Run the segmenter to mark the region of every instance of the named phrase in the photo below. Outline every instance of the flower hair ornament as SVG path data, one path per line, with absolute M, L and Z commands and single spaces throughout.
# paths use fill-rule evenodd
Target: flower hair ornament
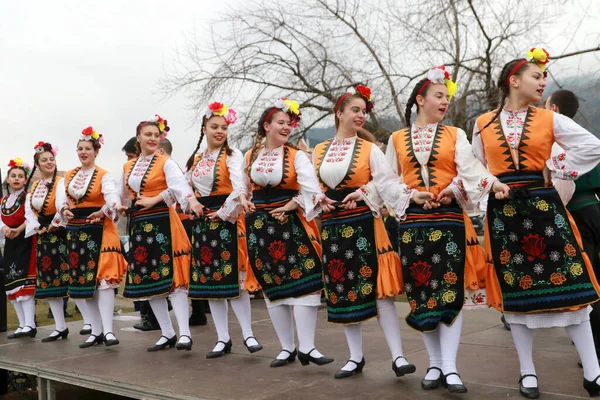
M 451 76 L 449 72 L 445 68 L 445 66 L 438 66 L 433 68 L 428 71 L 426 76 L 426 80 L 417 91 L 417 96 L 422 94 L 426 87 L 431 83 L 439 84 L 443 84 L 447 87 L 448 93 L 450 99 L 456 94 L 457 90 L 457 84 L 451 80 Z
M 34 147 L 35 155 L 38 155 L 44 152 L 50 152 L 55 156 L 57 155 L 58 151 L 58 147 L 56 147 L 51 144 L 46 142 L 40 141 Z
M 102 145 L 104 144 L 104 140 L 103 135 L 97 132 L 90 126 L 82 130 L 80 140 L 91 141 L 92 143 L 97 144 L 98 148 Z
M 237 121 L 237 113 L 233 109 L 229 108 L 223 103 L 218 102 L 214 102 L 209 104 L 204 116 L 207 120 L 213 116 L 219 116 L 224 117 L 225 121 L 227 125 L 231 125 Z
M 370 113 L 374 107 L 374 103 L 372 100 L 372 92 L 370 88 L 366 86 L 362 85 L 358 85 L 354 88 L 351 88 L 339 98 L 334 111 L 337 112 L 340 106 L 345 99 L 350 96 L 355 95 L 359 95 L 365 100 L 366 104 L 366 112 Z
M 300 117 L 302 114 L 297 101 L 291 100 L 287 98 L 281 98 L 275 102 L 273 107 L 270 111 L 265 117 L 265 121 L 268 121 L 274 113 L 278 111 L 282 111 L 286 113 L 290 116 L 291 120 L 291 126 L 295 129 L 300 121 Z
M 162 139 L 166 138 L 169 131 L 170 131 L 170 127 L 168 125 L 167 120 L 162 118 L 159 114 L 155 114 L 155 116 L 146 122 L 156 125 L 158 127 L 160 134 L 160 138 Z
M 20 169 L 24 170 L 27 177 L 30 174 L 31 170 L 31 166 L 25 163 L 24 162 L 22 158 L 14 158 L 16 159 L 11 159 L 8 164 L 9 169 L 19 168 Z
M 510 86 L 510 77 L 514 75 L 523 65 L 529 62 L 537 65 L 541 69 L 544 74 L 544 78 L 547 74 L 546 65 L 549 61 L 550 56 L 548 52 L 543 48 L 531 48 L 527 53 L 526 58 L 518 62 L 512 69 L 508 75 L 506 79 L 506 87 Z

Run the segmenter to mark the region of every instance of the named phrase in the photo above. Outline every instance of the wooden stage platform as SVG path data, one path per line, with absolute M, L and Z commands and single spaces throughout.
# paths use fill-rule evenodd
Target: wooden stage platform
M 382 332 L 375 319 L 363 325 L 363 341 L 366 364 L 363 374 L 348 379 L 336 380 L 332 376 L 346 361 L 348 352 L 342 327 L 325 323 L 325 310 L 320 310 L 317 328 L 317 346 L 325 355 L 336 358 L 334 363 L 320 367 L 312 365 L 304 367 L 298 362 L 279 368 L 269 368 L 270 359 L 278 354 L 280 347 L 263 301 L 255 299 L 252 303 L 254 333 L 265 349 L 252 355 L 244 347 L 235 315 L 230 311 L 230 324 L 234 352 L 219 359 L 207 360 L 204 354 L 212 349 L 217 337 L 209 315 L 209 325 L 191 329 L 194 342 L 193 350 L 188 352 L 171 349 L 150 354 L 145 350 L 159 338 L 159 332 L 137 332 L 130 327 L 137 321 L 136 314 L 126 314 L 115 321 L 115 331 L 122 344 L 113 347 L 77 348 L 84 338 L 78 335 L 81 322 L 69 323 L 70 335 L 68 340 L 42 344 L 41 339 L 52 331 L 49 327 L 40 328 L 36 339 L 7 340 L 4 333 L 0 338 L 0 367 L 38 376 L 40 399 L 54 399 L 53 382 L 61 382 L 138 399 L 335 399 L 349 398 L 354 399 L 492 399 L 521 398 L 518 391 L 519 365 L 510 332 L 504 330 L 500 322 L 500 314 L 494 310 L 466 311 L 458 363 L 460 373 L 470 392 L 462 395 L 451 395 L 443 388 L 427 392 L 420 389 L 420 382 L 428 365 L 426 351 L 421 337 L 401 320 L 403 347 L 407 358 L 417 366 L 417 373 L 397 379 L 391 369 L 391 358 Z M 588 398 L 582 387 L 582 371 L 576 364 L 578 358 L 574 347 L 564 329 L 538 330 L 535 337 L 534 354 L 543 399 Z M 395 303 L 402 318 L 408 310 L 407 303 Z

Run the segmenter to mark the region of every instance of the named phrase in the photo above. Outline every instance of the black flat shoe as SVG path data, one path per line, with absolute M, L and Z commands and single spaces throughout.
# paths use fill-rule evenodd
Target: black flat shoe
M 244 338 L 244 343 L 250 353 L 254 353 L 259 351 L 263 349 L 263 347 L 254 336 L 251 336 L 245 339 Z M 248 346 L 247 341 L 250 339 L 254 339 L 259 344 L 255 345 Z
M 331 363 L 335 360 L 333 359 L 322 356 L 318 358 L 313 357 L 310 355 L 312 351 L 317 350 L 314 348 L 307 353 L 298 352 L 298 359 L 303 366 L 307 366 L 311 362 L 319 366 Z
M 527 377 L 532 377 L 536 378 L 536 382 L 538 380 L 537 376 L 532 374 L 526 374 L 521 376 L 518 382 L 519 384 L 519 390 L 521 395 L 526 398 L 531 399 L 535 399 L 539 398 L 540 395 L 538 387 L 528 388 L 524 387 L 522 383 L 523 379 Z M 585 388 L 585 384 L 584 382 L 584 386 Z
M 84 325 L 80 331 L 79 332 L 80 335 L 90 335 L 92 332 L 91 326 L 90 328 L 85 328 L 86 325 L 89 326 L 91 325 L 89 324 L 85 324 Z
M 365 361 L 364 356 L 360 362 L 359 362 L 349 359 L 348 362 L 352 362 L 352 363 L 356 364 L 357 367 L 353 370 L 352 371 L 348 371 L 341 369 L 337 371 L 334 375 L 335 379 L 341 379 L 350 377 L 356 374 L 362 373 L 363 368 L 365 365 Z
M 452 372 L 451 373 L 444 375 L 443 383 L 446 388 L 452 393 L 466 393 L 467 389 L 465 385 L 463 384 L 448 384 L 447 381 L 447 377 L 451 375 L 455 375 L 459 377 L 458 373 Z
M 93 334 L 89 335 L 92 336 L 95 338 L 93 341 L 87 341 L 83 343 L 82 343 L 78 346 L 83 349 L 84 348 L 92 347 L 96 345 L 96 344 L 100 344 L 102 343 L 104 339 L 104 335 L 102 333 L 97 336 Z
M 21 337 L 25 337 L 34 338 L 37 334 L 37 330 L 36 328 L 32 328 L 30 327 L 26 325 L 25 327 L 27 327 L 31 328 L 29 331 L 22 331 L 17 334 L 19 338 Z
M 150 331 L 160 330 L 160 328 L 158 325 L 154 325 L 149 322 L 145 321 L 147 322 L 140 322 L 133 325 L 133 328 L 137 330 L 145 332 Z
M 147 348 L 148 353 L 149 352 L 153 352 L 163 350 L 168 347 L 172 348 L 175 347 L 177 341 L 177 337 L 176 335 L 172 336 L 174 337 L 168 338 L 165 336 L 160 336 L 163 337 L 167 340 L 161 344 L 155 344 L 154 346 Z
M 193 342 L 190 336 L 186 335 L 181 335 L 180 338 L 187 337 L 189 340 L 189 342 L 184 343 L 178 342 L 176 346 L 176 349 L 179 350 L 183 350 L 190 351 L 192 348 Z
M 392 368 L 395 373 L 397 377 L 401 377 L 407 374 L 411 374 L 417 371 L 415 365 L 411 364 L 403 365 L 398 367 L 396 364 L 396 360 L 400 358 L 407 359 L 403 356 L 399 356 L 394 360 L 392 364 Z
M 69 329 L 67 327 L 65 330 L 61 331 L 56 330 L 52 333 L 57 332 L 57 335 L 52 336 L 52 335 L 49 336 L 45 338 L 41 339 L 41 342 L 52 342 L 58 340 L 59 338 L 63 339 L 67 339 L 69 333 Z
M 206 358 L 209 359 L 217 358 L 221 357 L 226 354 L 230 353 L 232 348 L 232 342 L 231 338 L 228 342 L 218 341 L 217 344 L 219 343 L 223 343 L 224 344 L 224 348 L 222 350 L 218 351 L 212 351 L 206 354 Z
M 109 332 L 104 335 L 104 343 L 106 347 L 117 345 L 120 343 L 119 341 L 114 334 L 115 333 Z M 113 336 L 113 339 L 106 339 L 106 338 L 109 334 Z
M 20 335 L 21 332 L 14 332 L 8 335 L 7 334 L 7 339 L 14 339 L 22 337 Z M 23 330 L 23 327 L 19 327 L 19 329 Z
M 600 397 L 600 386 L 596 382 L 600 377 L 600 376 L 598 376 L 592 381 L 588 381 L 588 380 L 584 378 L 583 386 L 584 388 L 588 393 L 590 397 Z
M 286 359 L 275 359 L 270 363 L 270 367 L 278 367 L 286 365 L 295 361 L 297 354 L 297 350 L 295 349 L 291 352 L 287 350 L 283 349 L 282 351 L 284 351 L 290 354 Z
M 438 378 L 434 380 L 431 380 L 423 378 L 421 382 L 421 388 L 424 390 L 431 390 L 439 388 L 443 383 L 444 379 L 443 374 L 441 369 L 437 367 L 429 367 L 426 372 L 426 376 L 430 370 L 437 370 L 441 373 L 440 374 Z

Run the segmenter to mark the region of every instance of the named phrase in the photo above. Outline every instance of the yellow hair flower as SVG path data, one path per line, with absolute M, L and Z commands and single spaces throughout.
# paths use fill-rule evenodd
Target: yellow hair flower
M 222 107 L 220 110 L 217 110 L 212 113 L 217 116 L 222 116 L 226 114 L 228 110 L 228 108 L 224 103 Z
M 93 132 L 91 136 L 92 139 L 97 140 L 98 140 L 99 136 L 100 135 L 96 132 Z
M 15 165 L 21 167 L 19 166 L 23 166 L 23 162 L 22 158 L 15 158 L 14 161 Z
M 451 80 L 447 79 L 449 80 L 445 80 L 445 82 L 448 92 L 450 99 L 456 94 L 457 90 L 457 84 Z
M 541 48 L 533 48 L 527 52 L 527 56 L 530 62 L 534 62 L 540 67 L 542 71 L 545 71 L 546 65 L 549 61 L 549 53 L 545 49 Z
M 290 112 L 291 112 L 294 114 L 298 115 L 300 111 L 299 106 L 299 102 L 287 99 L 286 98 L 285 102 L 289 107 Z

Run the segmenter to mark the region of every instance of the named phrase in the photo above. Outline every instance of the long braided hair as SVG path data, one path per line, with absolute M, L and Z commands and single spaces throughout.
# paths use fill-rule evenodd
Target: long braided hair
M 412 126 L 411 125 L 412 106 L 417 105 L 417 115 L 419 110 L 416 100 L 416 98 L 420 89 L 428 80 L 428 78 L 424 78 L 418 81 L 410 95 L 407 101 L 405 112 L 405 125 L 408 127 Z M 420 94 L 421 96 L 425 97 L 431 85 L 427 85 Z
M 201 133 L 198 141 L 197 146 L 191 155 L 188 159 L 186 165 L 186 171 L 190 171 L 193 165 L 196 155 L 200 148 L 202 142 L 205 136 L 204 132 L 206 128 L 206 125 L 209 119 L 215 117 L 214 115 L 209 118 L 203 116 L 201 128 Z M 223 146 L 225 147 L 225 151 L 228 156 L 232 155 L 232 150 L 228 144 L 228 139 L 225 139 Z
M 336 132 L 339 127 L 340 122 L 337 115 L 337 111 L 343 112 L 350 101 L 355 98 L 366 100 L 360 93 L 355 93 L 348 95 L 345 93 L 338 97 L 336 101 L 333 112 L 334 113 L 336 130 Z M 360 138 L 370 142 L 375 142 L 375 137 L 370 132 L 363 128 L 360 128 L 357 132 L 357 136 Z

